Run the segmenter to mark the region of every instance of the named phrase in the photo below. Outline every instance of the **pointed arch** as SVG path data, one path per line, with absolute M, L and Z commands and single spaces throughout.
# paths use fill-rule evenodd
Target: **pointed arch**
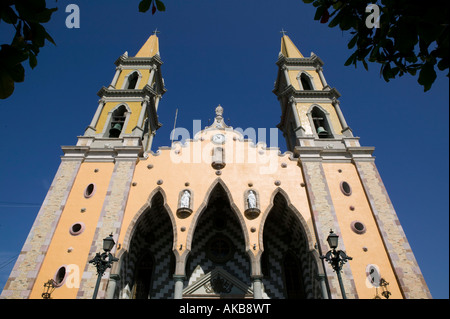
M 147 211 L 157 204 L 155 201 L 156 197 L 158 194 L 162 197 L 163 201 L 162 205 L 167 213 L 171 221 L 173 233 L 173 249 L 176 249 L 175 244 L 176 246 L 177 238 L 176 223 L 175 218 L 167 202 L 166 194 L 162 188 L 159 186 L 155 188 L 149 196 L 146 202 L 139 210 L 135 215 L 131 221 L 125 234 L 124 239 L 122 245 L 122 250 L 127 251 L 129 250 L 129 246 L 137 227 Z
M 122 102 L 117 104 L 116 106 L 109 111 L 102 131 L 102 135 L 106 137 L 110 137 L 110 130 L 116 122 L 120 122 L 121 126 L 120 135 L 124 133 L 129 121 L 130 116 L 132 112 L 130 108 L 127 103 Z
M 206 209 L 211 198 L 212 193 L 217 187 L 221 187 L 227 196 L 228 201 L 231 209 L 239 221 L 244 236 L 245 242 L 245 250 L 248 251 L 250 250 L 249 236 L 247 232 L 245 221 L 242 213 L 240 212 L 233 199 L 231 193 L 226 185 L 221 178 L 217 178 L 210 186 L 207 191 L 204 199 L 202 203 L 194 214 L 191 224 L 188 231 L 186 246 L 186 250 L 190 251 L 191 249 L 192 242 L 197 224 L 200 217 Z
M 307 224 L 305 220 L 299 211 L 292 204 L 288 195 L 281 187 L 277 187 L 274 191 L 271 196 L 270 205 L 266 209 L 262 215 L 258 237 L 259 245 L 261 252 L 264 252 L 263 237 L 265 223 L 269 214 L 272 210 L 275 205 L 275 197 L 278 195 L 282 196 L 286 203 L 286 205 L 295 216 L 302 226 L 301 230 L 304 236 L 307 241 L 308 246 L 308 250 L 314 250 L 313 242 L 313 238 Z
M 134 70 L 131 72 L 126 76 L 124 80 L 122 89 L 137 89 L 139 86 L 142 76 L 141 72 L 138 70 Z
M 150 286 L 146 284 L 144 285 L 147 290 L 151 288 L 147 293 L 152 294 L 153 298 L 167 298 L 167 295 L 170 291 L 162 293 L 162 287 L 171 287 L 172 272 L 176 264 L 177 256 L 173 253 L 177 238 L 175 219 L 171 210 L 167 203 L 166 194 L 162 188 L 159 186 L 152 191 L 144 205 L 139 209 L 130 222 L 124 236 L 122 247 L 118 255 L 119 261 L 116 269 L 113 269 L 114 273 L 119 274 L 120 278 L 118 285 L 118 290 L 123 298 L 135 298 L 142 295 L 136 292 L 139 287 L 139 283 L 143 283 L 147 278 L 151 278 Z M 152 255 L 151 266 L 152 273 L 147 274 L 143 276 L 139 271 L 140 264 L 146 252 Z M 160 272 L 155 276 L 157 269 L 163 269 L 163 273 Z M 164 253 L 159 255 L 161 249 L 164 249 Z M 149 260 L 144 260 L 144 262 L 149 262 Z M 160 234 L 156 235 L 157 230 Z M 170 234 L 170 228 L 173 228 Z
M 312 130 L 312 134 L 317 137 L 322 138 L 333 138 L 335 134 L 334 135 L 334 130 L 331 124 L 330 113 L 319 104 L 312 104 L 308 110 L 307 114 Z M 318 131 L 319 127 L 323 127 L 327 133 L 322 135 Z
M 304 71 L 300 71 L 296 77 L 300 88 L 300 90 L 315 90 L 315 88 L 313 78 L 308 72 Z

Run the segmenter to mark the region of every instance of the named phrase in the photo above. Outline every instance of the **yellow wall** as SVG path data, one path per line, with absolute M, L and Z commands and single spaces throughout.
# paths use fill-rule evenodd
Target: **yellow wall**
M 136 70 L 129 69 L 125 69 L 123 70 L 122 70 L 117 81 L 115 88 L 118 89 L 123 89 L 124 82 L 126 77 L 127 76 Z M 147 84 L 149 77 L 150 73 L 148 69 L 140 69 L 138 70 L 142 76 L 141 81 L 140 79 L 139 85 L 137 89 L 143 89 L 143 87 Z
M 126 128 L 125 129 L 125 134 L 130 134 L 137 124 L 141 110 L 141 102 L 128 102 L 124 101 L 128 106 L 131 110 L 131 114 Z M 105 125 L 108 118 L 108 113 L 112 110 L 119 105 L 124 104 L 117 102 L 106 102 L 96 127 L 96 133 L 101 133 Z
M 323 166 L 341 232 L 340 236 L 343 240 L 346 253 L 354 259 L 348 262 L 351 268 L 359 298 L 369 299 L 374 297 L 376 293 L 375 288 L 368 288 L 366 281 L 367 276 L 366 271 L 366 267 L 370 264 L 374 264 L 378 266 L 381 275 L 389 284 L 388 289 L 392 293 L 391 298 L 402 298 L 401 293 L 379 232 L 366 196 L 357 172 L 353 164 L 349 163 L 324 163 Z M 364 224 L 367 231 L 363 234 L 358 234 L 353 231 L 350 226 L 353 221 L 358 221 Z M 350 196 L 344 195 L 340 189 L 340 182 L 345 181 L 351 186 L 352 192 Z M 349 208 L 351 206 L 355 207 L 353 211 Z M 378 289 L 378 293 L 381 294 L 381 289 Z M 343 170 L 340 174 L 338 170 Z M 368 251 L 364 251 L 364 246 Z
M 58 224 L 52 239 L 31 293 L 30 298 L 35 298 L 40 299 L 44 288 L 44 283 L 53 278 L 60 267 L 64 265 L 68 266 L 75 265 L 79 268 L 79 281 L 88 262 L 89 252 L 97 225 L 114 166 L 114 163 L 82 163 L 70 193 Z M 55 290 L 52 294 L 52 298 L 57 299 L 71 299 L 76 297 L 78 291 L 78 287 L 69 288 L 69 285 L 76 282 L 68 280 L 65 284 Z M 85 231 L 75 237 L 69 233 L 70 227 L 77 222 L 81 222 L 85 224 Z M 90 182 L 96 184 L 95 194 L 89 198 L 84 197 L 85 189 Z M 81 212 L 81 208 L 85 208 L 85 212 Z M 70 275 L 77 276 L 73 271 Z M 93 171 L 98 168 L 98 172 Z M 73 249 L 69 252 L 69 248 Z

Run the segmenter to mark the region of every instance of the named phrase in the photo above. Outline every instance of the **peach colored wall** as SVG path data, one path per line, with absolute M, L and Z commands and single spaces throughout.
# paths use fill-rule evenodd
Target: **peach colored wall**
M 354 259 L 348 262 L 351 268 L 359 298 L 373 298 L 376 293 L 375 288 L 366 285 L 366 267 L 370 264 L 374 264 L 378 266 L 381 276 L 389 283 L 388 290 L 392 293 L 391 298 L 402 298 L 399 287 L 377 226 L 362 185 L 357 172 L 353 164 L 349 163 L 324 163 L 323 166 L 336 214 L 342 237 L 346 253 Z M 358 221 L 364 224 L 367 231 L 363 234 L 358 234 L 353 231 L 350 226 L 353 221 Z M 350 196 L 344 195 L 340 188 L 340 182 L 345 181 L 351 186 L 352 192 Z M 354 210 L 350 210 L 350 206 L 354 206 Z M 381 289 L 378 289 L 378 293 L 381 294 Z M 365 252 L 363 248 L 368 249 Z
M 81 281 L 81 276 L 88 262 L 89 251 L 91 247 L 92 241 L 114 167 L 114 163 L 82 163 L 59 221 L 31 293 L 30 298 L 35 298 L 40 299 L 44 288 L 44 283 L 53 278 L 59 268 L 63 265 L 76 265 L 79 270 L 79 278 L 75 272 L 68 273 L 68 275 Z M 57 299 L 75 299 L 78 291 L 77 287 L 69 288 L 69 285 L 74 285 L 76 281 L 68 279 L 65 284 L 53 291 L 52 298 Z M 75 237 L 69 233 L 70 226 L 77 222 L 81 222 L 85 224 L 85 231 Z M 89 198 L 85 198 L 84 194 L 85 190 L 89 183 L 93 183 L 96 185 L 95 194 Z M 81 208 L 85 208 L 85 212 L 81 212 Z M 93 171 L 98 168 L 98 172 Z
M 252 188 L 258 190 L 260 201 L 261 214 L 257 219 L 249 220 L 244 217 L 246 230 L 249 236 L 249 243 L 252 248 L 255 243 L 258 248 L 259 225 L 263 214 L 270 204 L 271 197 L 278 186 L 274 184 L 277 179 L 281 182 L 280 188 L 290 195 L 289 199 L 298 210 L 309 227 L 309 231 L 313 236 L 311 216 L 305 189 L 300 185 L 303 181 L 301 171 L 297 166 L 297 161 L 288 160 L 290 155 L 278 156 L 278 150 L 264 150 L 251 146 L 249 142 L 234 141 L 232 136 L 239 136 L 232 132 L 227 132 L 227 141 L 225 147 L 226 155 L 231 157 L 232 149 L 236 150 L 236 146 L 243 147 L 246 160 L 246 162 L 235 163 L 241 159 L 234 159 L 234 164 L 229 157 L 227 163 L 220 176 L 216 176 L 216 170 L 211 167 L 211 146 L 210 137 L 219 131 L 208 131 L 203 135 L 204 141 L 199 140 L 185 145 L 179 154 L 169 150 L 161 150 L 158 156 L 151 155 L 137 164 L 133 180 L 137 184 L 131 189 L 118 242 L 122 243 L 130 224 L 136 213 L 144 207 L 152 191 L 159 187 L 163 190 L 166 196 L 167 204 L 175 217 L 178 240 L 176 247 L 183 245 L 182 253 L 186 247 L 188 231 L 192 224 L 193 217 L 207 197 L 207 191 L 216 179 L 220 177 L 230 191 L 232 198 L 240 213 L 244 213 L 244 192 L 250 188 L 247 184 L 252 183 Z M 177 203 L 179 196 L 179 192 L 187 188 L 192 190 L 194 195 L 193 214 L 187 218 L 183 219 L 176 217 Z M 194 150 L 199 150 L 205 155 L 205 160 L 198 159 L 199 163 L 192 163 Z M 263 158 L 267 161 L 258 164 L 248 163 L 249 158 L 259 159 Z M 172 163 L 184 159 L 189 162 Z M 251 232 L 250 227 L 255 227 L 257 231 Z M 182 226 L 186 227 L 186 231 L 180 232 Z M 263 171 L 272 167 L 273 172 Z M 287 164 L 286 168 L 281 167 L 282 162 Z M 157 185 L 158 180 L 164 181 L 161 185 Z M 190 186 L 184 186 L 187 181 Z M 148 169 L 149 164 L 154 168 Z M 244 176 L 251 176 L 248 178 L 241 178 Z M 311 247 L 315 244 L 309 243 Z

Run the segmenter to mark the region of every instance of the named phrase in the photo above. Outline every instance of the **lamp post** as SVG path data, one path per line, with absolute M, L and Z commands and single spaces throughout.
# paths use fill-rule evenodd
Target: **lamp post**
M 327 237 L 327 241 L 331 249 L 331 250 L 327 252 L 324 256 L 320 256 L 320 259 L 324 259 L 329 262 L 333 269 L 336 271 L 343 299 L 346 299 L 346 296 L 341 276 L 340 272 L 341 272 L 343 264 L 347 262 L 348 260 L 352 260 L 353 257 L 347 256 L 345 252 L 340 250 L 336 250 L 338 243 L 338 238 L 340 237 L 331 230 L 329 236 Z
M 96 299 L 101 279 L 105 271 L 112 266 L 113 262 L 120 260 L 114 257 L 110 252 L 114 246 L 115 242 L 111 233 L 109 236 L 103 239 L 103 248 L 104 252 L 100 254 L 101 253 L 96 253 L 96 256 L 88 262 L 93 264 L 97 269 L 97 274 L 98 276 L 93 296 L 93 299 Z

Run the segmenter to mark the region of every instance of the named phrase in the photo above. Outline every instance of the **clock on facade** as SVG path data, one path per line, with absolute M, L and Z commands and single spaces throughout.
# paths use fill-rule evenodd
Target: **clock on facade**
M 225 141 L 225 136 L 222 134 L 217 134 L 212 137 L 212 141 L 217 144 L 223 144 Z

